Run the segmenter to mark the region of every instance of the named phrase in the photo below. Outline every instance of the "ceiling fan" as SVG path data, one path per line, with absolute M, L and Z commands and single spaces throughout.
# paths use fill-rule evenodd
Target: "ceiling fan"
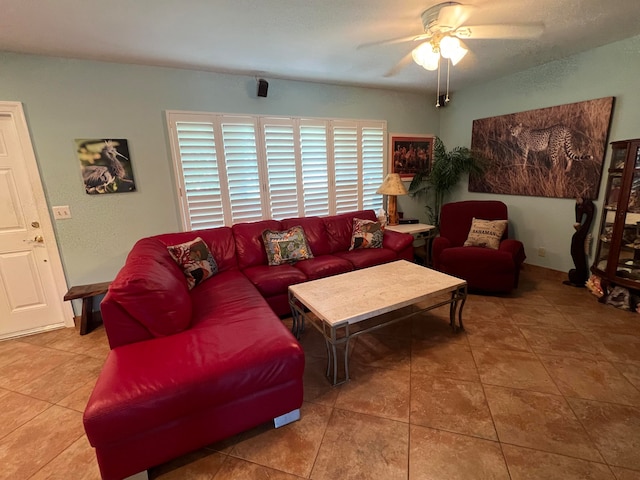
M 544 30 L 544 25 L 539 23 L 519 24 L 504 24 L 470 25 L 465 24 L 477 7 L 470 5 L 464 5 L 457 2 L 448 1 L 440 3 L 424 11 L 421 15 L 421 19 L 424 33 L 420 34 L 364 44 L 359 47 L 364 47 L 412 42 L 418 45 L 385 74 L 386 78 L 396 74 L 413 60 L 428 70 L 439 70 L 441 57 L 447 60 L 447 65 L 455 65 L 468 53 L 468 48 L 460 39 L 468 40 L 483 39 L 525 39 L 538 37 Z M 448 101 L 448 92 L 446 99 Z

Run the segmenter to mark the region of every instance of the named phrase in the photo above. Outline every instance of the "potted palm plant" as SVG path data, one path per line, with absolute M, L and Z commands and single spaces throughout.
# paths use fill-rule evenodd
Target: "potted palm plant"
M 427 202 L 426 208 L 429 213 L 430 223 L 438 227 L 441 208 L 444 202 L 445 195 L 457 184 L 464 173 L 472 174 L 483 172 L 484 163 L 479 155 L 475 154 L 467 147 L 456 147 L 448 152 L 440 138 L 436 137 L 434 143 L 432 164 L 430 168 L 426 168 L 416 173 L 409 187 L 409 192 L 412 197 L 425 197 Z

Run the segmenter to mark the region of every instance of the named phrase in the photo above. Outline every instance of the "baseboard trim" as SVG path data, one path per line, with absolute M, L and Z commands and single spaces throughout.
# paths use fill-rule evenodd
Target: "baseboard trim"
M 536 275 L 541 276 L 550 280 L 558 280 L 562 281 L 568 279 L 568 273 L 552 269 L 545 267 L 524 263 L 523 266 L 523 270 L 535 273 Z

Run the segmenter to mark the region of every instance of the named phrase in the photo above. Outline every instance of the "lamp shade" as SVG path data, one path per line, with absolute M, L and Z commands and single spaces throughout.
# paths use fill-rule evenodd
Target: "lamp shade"
M 408 193 L 398 173 L 389 173 L 385 178 L 383 182 L 376 192 L 378 194 L 390 195 L 394 196 L 401 195 L 405 195 Z

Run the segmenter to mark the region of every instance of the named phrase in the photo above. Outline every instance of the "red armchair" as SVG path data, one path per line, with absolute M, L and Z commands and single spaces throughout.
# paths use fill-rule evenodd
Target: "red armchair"
M 440 235 L 434 239 L 432 250 L 433 267 L 437 270 L 466 280 L 470 290 L 498 293 L 507 293 L 518 286 L 519 272 L 526 257 L 523 245 L 520 241 L 507 238 L 509 232 L 506 228 L 498 249 L 463 245 L 468 236 L 473 218 L 488 220 L 508 220 L 507 206 L 501 201 L 465 201 L 446 204 L 442 206 L 440 217 Z

